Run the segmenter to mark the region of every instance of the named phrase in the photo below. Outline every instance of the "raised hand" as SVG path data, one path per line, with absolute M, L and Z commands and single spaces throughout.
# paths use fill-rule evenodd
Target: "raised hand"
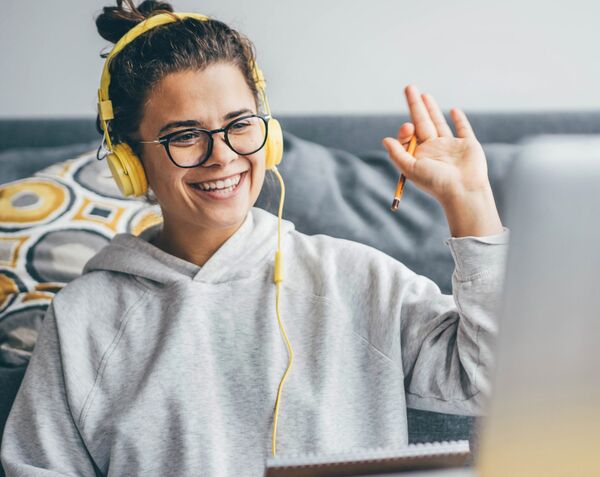
M 391 159 L 403 174 L 418 187 L 435 197 L 445 209 L 451 231 L 453 236 L 476 235 L 488 235 L 502 232 L 502 227 L 494 201 L 487 173 L 487 165 L 484 152 L 474 133 L 466 116 L 459 108 L 453 108 L 450 114 L 456 130 L 455 138 L 440 109 L 431 95 L 419 93 L 416 87 L 410 85 L 404 88 L 412 122 L 404 123 L 399 129 L 397 138 L 384 138 L 382 142 Z M 407 153 L 404 147 L 416 132 L 418 144 L 413 156 Z

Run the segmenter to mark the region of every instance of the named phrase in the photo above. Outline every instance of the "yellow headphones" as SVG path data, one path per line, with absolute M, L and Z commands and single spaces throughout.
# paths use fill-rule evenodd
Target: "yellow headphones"
M 109 67 L 111 60 L 128 44 L 140 35 L 153 28 L 187 18 L 194 18 L 200 21 L 210 21 L 207 16 L 195 13 L 161 13 L 153 16 L 143 21 L 130 30 L 116 43 L 105 62 L 102 74 L 100 87 L 98 91 L 98 109 L 104 136 L 104 140 L 108 148 L 107 161 L 113 177 L 124 196 L 143 196 L 147 190 L 148 185 L 145 173 L 140 160 L 128 144 L 124 143 L 113 145 L 108 130 L 107 123 L 114 118 L 112 103 L 109 97 L 110 74 Z M 266 169 L 274 169 L 281 161 L 283 153 L 283 137 L 280 123 L 275 119 L 271 117 L 268 121 L 268 136 L 265 146 L 265 153 Z M 265 106 L 267 114 L 271 115 L 265 92 L 266 86 L 262 72 L 254 62 L 251 66 L 256 86 Z
M 98 94 L 98 109 L 104 134 L 104 141 L 108 147 L 107 161 L 113 177 L 124 196 L 142 196 L 147 190 L 147 180 L 140 160 L 127 143 L 113 145 L 108 131 L 107 122 L 114 119 L 112 104 L 109 98 L 109 86 L 110 80 L 109 65 L 111 60 L 129 43 L 143 33 L 155 27 L 190 17 L 202 21 L 209 21 L 208 17 L 200 14 L 192 13 L 161 13 L 153 16 L 143 21 L 130 30 L 116 43 L 105 62 Z M 268 136 L 265 148 L 266 169 L 272 170 L 279 180 L 281 192 L 278 214 L 278 226 L 277 249 L 275 255 L 273 282 L 276 286 L 276 312 L 279 326 L 288 350 L 288 366 L 279 384 L 274 411 L 272 438 L 272 454 L 276 456 L 276 441 L 279 405 L 284 383 L 292 366 L 294 354 L 281 319 L 280 306 L 281 284 L 283 280 L 283 256 L 281 250 L 281 227 L 283 206 L 285 197 L 285 188 L 283 180 L 276 166 L 281 162 L 283 153 L 283 136 L 281 126 L 276 119 L 270 118 L 268 122 Z M 267 114 L 271 115 L 265 92 L 265 84 L 263 74 L 254 62 L 251 66 L 256 86 L 265 106 Z

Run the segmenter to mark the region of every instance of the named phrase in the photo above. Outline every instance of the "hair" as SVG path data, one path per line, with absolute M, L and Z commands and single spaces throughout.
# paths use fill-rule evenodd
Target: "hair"
M 193 18 L 187 18 L 156 27 L 144 33 L 125 46 L 111 61 L 109 68 L 110 75 L 109 96 L 113 106 L 114 119 L 110 121 L 108 134 L 114 143 L 128 143 L 139 156 L 141 151 L 131 135 L 138 131 L 144 111 L 144 105 L 154 86 L 168 74 L 188 70 L 202 70 L 214 63 L 225 62 L 235 65 L 240 69 L 254 97 L 258 108 L 260 100 L 252 69 L 256 57 L 254 45 L 247 37 L 218 20 L 199 21 Z M 145 0 L 136 7 L 132 0 L 116 0 L 117 6 L 106 6 L 95 21 L 100 37 L 115 44 L 134 26 L 157 14 L 174 12 L 173 7 L 166 1 Z M 103 135 L 99 114 L 96 120 L 96 129 Z M 109 53 L 102 53 L 101 57 L 106 58 Z

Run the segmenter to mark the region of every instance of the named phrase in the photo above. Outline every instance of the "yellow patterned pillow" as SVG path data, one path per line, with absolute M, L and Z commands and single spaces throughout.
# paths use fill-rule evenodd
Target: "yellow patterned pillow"
M 55 293 L 70 281 L 80 275 L 86 262 L 112 239 L 116 233 L 127 232 L 139 235 L 144 229 L 161 221 L 159 209 L 142 200 L 122 198 L 111 176 L 106 161 L 98 161 L 93 150 L 74 159 L 54 164 L 31 177 L 0 185 L 0 366 L 27 365 L 35 344 L 38 330 L 46 309 Z

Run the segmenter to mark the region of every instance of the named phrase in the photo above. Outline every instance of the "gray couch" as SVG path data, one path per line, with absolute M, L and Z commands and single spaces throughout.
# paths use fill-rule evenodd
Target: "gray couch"
M 449 234 L 443 211 L 433 199 L 408 183 L 398 212 L 391 214 L 389 206 L 398 175 L 379 143 L 384 136 L 394 135 L 406 116 L 303 116 L 279 118 L 285 131 L 285 156 L 280 168 L 287 185 L 284 217 L 294 222 L 298 230 L 309 234 L 324 233 L 365 243 L 380 249 L 435 281 L 444 293 L 451 293 L 452 258 L 443 241 Z M 0 119 L 0 183 L 25 177 L 48 165 L 74 156 L 89 149 L 100 141 L 92 119 Z M 600 134 L 600 112 L 560 112 L 562 113 L 470 114 L 473 127 L 486 152 L 488 163 L 488 171 L 501 217 L 504 203 L 504 178 L 519 149 L 518 143 L 527 136 L 539 134 Z M 476 422 L 470 417 L 408 410 L 410 442 L 469 438 L 476 445 Z M 25 370 L 25 366 L 15 367 L 0 366 L 0 434 Z M 278 191 L 274 181 L 268 181 L 256 204 L 274 212 L 277 204 Z

